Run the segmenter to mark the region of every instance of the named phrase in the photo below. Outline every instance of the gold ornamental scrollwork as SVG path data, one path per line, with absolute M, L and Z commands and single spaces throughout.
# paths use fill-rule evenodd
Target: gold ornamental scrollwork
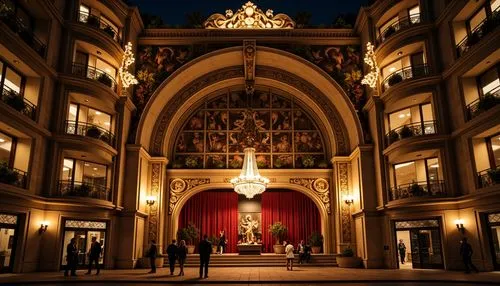
M 170 191 L 169 210 L 169 215 L 172 214 L 175 207 L 179 200 L 191 189 L 197 186 L 211 183 L 209 178 L 186 178 L 182 179 L 180 178 L 170 179 L 170 183 L 169 187 Z
M 275 15 L 273 10 L 268 9 L 265 13 L 252 2 L 248 1 L 245 5 L 234 13 L 232 10 L 228 9 L 224 15 L 217 13 L 210 16 L 204 23 L 204 27 L 207 29 L 293 29 L 295 26 L 295 22 L 287 15 L 282 13 Z
M 352 238 L 351 229 L 351 219 L 350 206 L 347 204 L 341 203 L 341 220 L 342 236 L 342 240 L 345 244 L 351 242 L 351 236 Z M 345 163 L 338 164 L 339 172 L 339 188 L 341 197 L 345 197 L 349 195 L 348 176 L 348 165 L 349 164 Z
M 321 178 L 291 178 L 290 183 L 302 186 L 312 191 L 315 196 L 318 197 L 323 204 L 328 214 L 331 214 L 331 207 L 330 198 L 329 183 L 327 179 Z
M 158 231 L 159 217 L 158 208 L 159 202 L 150 206 L 149 211 L 148 225 L 149 227 L 149 240 L 156 240 L 158 236 Z M 160 180 L 162 165 L 160 164 L 154 164 L 152 165 L 151 188 L 151 195 L 157 198 L 159 194 L 160 190 Z

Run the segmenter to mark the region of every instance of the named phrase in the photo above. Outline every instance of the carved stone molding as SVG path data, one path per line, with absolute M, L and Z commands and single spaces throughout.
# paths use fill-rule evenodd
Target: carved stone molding
M 247 94 L 254 94 L 255 75 L 256 53 L 256 40 L 244 40 L 243 44 L 243 48 L 244 68 L 245 74 L 246 90 Z
M 351 234 L 351 218 L 350 205 L 342 203 L 342 199 L 340 199 L 340 204 L 341 215 L 340 220 L 341 220 L 342 240 L 343 243 L 350 243 L 352 235 Z M 339 191 L 339 197 L 341 198 L 345 197 L 349 195 L 348 176 L 348 163 L 339 163 L 338 166 Z
M 313 195 L 320 199 L 324 206 L 328 214 L 331 214 L 330 194 L 329 187 L 329 183 L 327 179 L 321 178 L 291 178 L 290 183 L 302 186 L 312 191 Z
M 158 236 L 159 220 L 159 215 L 158 210 L 159 202 L 157 202 L 149 207 L 148 227 L 149 233 L 149 240 L 157 240 Z M 154 163 L 156 164 L 152 164 L 151 185 L 151 195 L 158 198 L 159 197 L 161 176 L 162 164 L 158 163 Z
M 171 215 L 176 205 L 181 198 L 186 195 L 188 191 L 197 186 L 211 183 L 209 178 L 176 178 L 170 180 L 169 187 L 170 192 L 169 207 L 169 215 Z

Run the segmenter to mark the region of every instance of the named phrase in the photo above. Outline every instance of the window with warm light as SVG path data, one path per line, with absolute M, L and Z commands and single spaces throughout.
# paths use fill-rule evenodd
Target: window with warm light
M 13 162 L 13 148 L 15 140 L 14 138 L 2 132 L 0 132 L 0 163 L 5 163 L 9 166 L 11 166 Z
M 411 24 L 415 24 L 420 22 L 420 8 L 418 5 L 409 9 L 408 12 Z
M 432 109 L 431 103 L 424 103 L 426 104 L 415 105 L 389 114 L 389 127 L 390 131 L 397 130 L 405 126 L 418 129 L 414 135 L 433 134 L 435 133 L 434 119 Z
M 111 132 L 111 115 L 93 108 L 84 105 L 72 103 L 69 107 L 67 118 L 68 121 L 75 122 L 82 125 L 92 125 L 97 127 L 108 132 Z M 75 130 L 69 130 L 66 132 L 71 133 L 75 132 Z
M 427 184 L 433 184 L 443 180 L 443 176 L 438 157 L 424 159 L 406 162 L 395 164 L 393 166 L 393 186 L 398 188 L 405 187 L 410 187 L 414 184 L 423 185 L 427 190 Z
M 87 161 L 72 159 L 74 158 L 64 158 L 63 162 L 63 166 L 61 176 L 61 181 L 69 181 L 76 184 L 84 184 L 92 186 L 100 186 L 107 187 L 107 177 L 108 169 L 106 165 L 96 163 Z
M 500 96 L 500 65 L 497 65 L 487 71 L 478 77 L 479 91 L 481 96 L 479 97 L 489 94 L 493 95 Z

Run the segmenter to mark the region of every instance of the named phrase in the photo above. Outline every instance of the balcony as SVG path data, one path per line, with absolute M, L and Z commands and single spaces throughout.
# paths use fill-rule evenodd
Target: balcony
M 120 38 L 117 30 L 110 25 L 104 21 L 98 16 L 93 15 L 89 15 L 88 13 L 80 11 L 78 17 L 78 22 L 85 24 L 97 30 L 102 31 L 108 35 L 116 42 L 120 44 L 121 44 L 121 38 Z
M 446 196 L 444 181 L 440 180 L 434 180 L 432 181 L 427 181 L 415 182 L 407 184 L 400 185 L 396 187 L 391 188 L 389 193 L 391 201 L 396 200 L 415 197 L 442 197 Z
M 65 129 L 66 134 L 71 134 L 90 137 L 93 138 L 98 139 L 106 143 L 112 147 L 114 147 L 115 141 L 115 136 L 110 132 L 96 125 L 87 123 L 67 120 L 65 123 Z
M 413 137 L 431 134 L 436 134 L 436 121 L 434 120 L 432 121 L 428 121 L 418 122 L 401 126 L 397 128 L 392 130 L 386 134 L 386 147 L 397 141 L 408 138 Z
M 461 57 L 464 54 L 469 51 L 471 47 L 478 43 L 483 38 L 487 35 L 494 31 L 500 24 L 500 7 L 493 11 L 492 15 L 483 20 L 480 24 L 471 31 L 470 34 L 460 41 L 456 46 L 457 58 Z
M 45 58 L 46 54 L 46 45 L 41 42 L 34 34 L 33 32 L 26 28 L 24 24 L 19 17 L 16 16 L 13 10 L 9 8 L 5 1 L 0 0 L 0 17 L 0 21 L 1 21 L 10 28 L 11 31 L 19 35 L 21 39 L 43 58 Z
M 467 105 L 467 121 L 469 121 L 476 117 L 482 113 L 494 107 L 500 103 L 500 85 L 493 90 Z
M 36 106 L 28 100 L 24 98 L 18 93 L 8 87 L 4 85 L 1 96 L 1 100 L 5 103 L 23 114 L 33 120 L 35 120 L 36 114 Z
M 72 74 L 82 77 L 90 79 L 95 80 L 109 87 L 116 92 L 117 85 L 115 80 L 105 72 L 95 67 L 89 66 L 85 64 L 73 63 L 72 68 Z
M 421 18 L 420 14 L 413 14 L 413 15 L 406 17 L 398 19 L 398 21 L 394 23 L 390 26 L 383 30 L 377 38 L 377 44 L 379 45 L 385 41 L 390 37 L 398 32 L 409 28 L 420 23 L 421 23 Z
M 498 184 L 500 184 L 500 166 L 497 167 L 488 169 L 478 172 L 478 180 L 479 188 L 484 188 Z
M 110 188 L 102 185 L 97 184 L 93 184 L 85 182 L 81 182 L 65 180 L 61 180 L 59 183 L 59 195 L 63 197 L 82 197 L 98 199 L 102 200 L 111 201 L 111 193 Z
M 406 67 L 396 71 L 386 77 L 382 83 L 383 92 L 384 91 L 397 84 L 403 81 L 410 79 L 422 77 L 430 75 L 430 67 L 426 64 L 421 64 L 423 65 L 418 65 Z
M 22 171 L 14 168 L 10 168 L 5 162 L 0 162 L 0 183 L 8 184 L 22 188 L 26 188 L 27 186 L 27 172 Z

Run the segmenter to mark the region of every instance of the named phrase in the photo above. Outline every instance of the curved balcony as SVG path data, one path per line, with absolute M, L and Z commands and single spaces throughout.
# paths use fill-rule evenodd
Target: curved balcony
M 420 122 L 404 125 L 392 130 L 386 134 L 386 147 L 397 141 L 408 138 L 413 137 L 427 135 L 432 134 L 436 134 L 436 121 L 434 120 L 432 121 L 426 121 Z
M 18 93 L 8 87 L 4 85 L 1 96 L 1 100 L 5 103 L 23 114 L 33 120 L 35 120 L 36 114 L 36 106 L 28 100 L 24 98 Z
M 110 188 L 102 185 L 88 183 L 86 182 L 82 182 L 66 180 L 61 180 L 58 185 L 59 191 L 59 195 L 63 197 L 82 197 L 98 199 L 102 200 L 111 201 L 111 193 Z
M 19 35 L 21 39 L 43 58 L 45 58 L 46 54 L 46 45 L 41 42 L 34 34 L 33 32 L 26 28 L 26 26 L 19 17 L 16 16 L 13 10 L 8 8 L 8 6 L 4 1 L 0 0 L 0 6 L 7 8 L 3 8 L 0 12 L 0 21 L 1 21 L 10 28 L 11 31 Z
M 85 64 L 73 63 L 72 66 L 72 74 L 82 77 L 90 79 L 95 80 L 109 87 L 116 92 L 117 85 L 115 80 L 104 71 L 101 70 L 94 67 L 89 66 Z
M 488 169 L 478 172 L 478 182 L 479 188 L 484 188 L 495 185 L 500 184 L 500 166 L 497 167 Z
M 421 18 L 420 14 L 413 14 L 413 15 L 402 18 L 400 18 L 394 23 L 381 32 L 377 39 L 376 38 L 377 45 L 379 45 L 388 39 L 388 38 L 397 33 L 408 28 L 421 23 Z
M 117 43 L 121 44 L 121 38 L 117 30 L 104 21 L 99 17 L 94 15 L 80 11 L 78 15 L 77 22 L 85 24 L 99 31 L 103 32 L 113 39 Z
M 115 143 L 115 138 L 114 134 L 103 128 L 96 125 L 83 122 L 81 122 L 66 120 L 65 123 L 65 130 L 66 134 L 85 136 L 93 138 L 98 139 L 106 143 L 112 147 L 114 147 Z
M 483 20 L 481 23 L 456 45 L 457 58 L 461 57 L 464 54 L 469 51 L 471 47 L 480 42 L 480 40 L 500 26 L 500 6 L 494 12 L 493 10 L 492 15 Z
M 500 85 L 493 90 L 467 105 L 467 120 L 469 121 L 484 112 L 494 107 L 500 103 Z
M 403 68 L 394 72 L 385 78 L 382 83 L 382 87 L 383 91 L 384 91 L 397 84 L 406 80 L 416 78 L 428 76 L 430 73 L 430 68 L 426 63 L 421 65 L 417 65 Z
M 433 180 L 431 181 L 423 181 L 400 185 L 396 187 L 391 188 L 389 193 L 391 201 L 396 200 L 415 197 L 442 197 L 446 196 L 444 181 L 440 180 Z
M 11 168 L 4 162 L 0 162 L 0 183 L 8 184 L 22 188 L 26 188 L 27 186 L 27 172 L 25 172 L 15 168 Z

